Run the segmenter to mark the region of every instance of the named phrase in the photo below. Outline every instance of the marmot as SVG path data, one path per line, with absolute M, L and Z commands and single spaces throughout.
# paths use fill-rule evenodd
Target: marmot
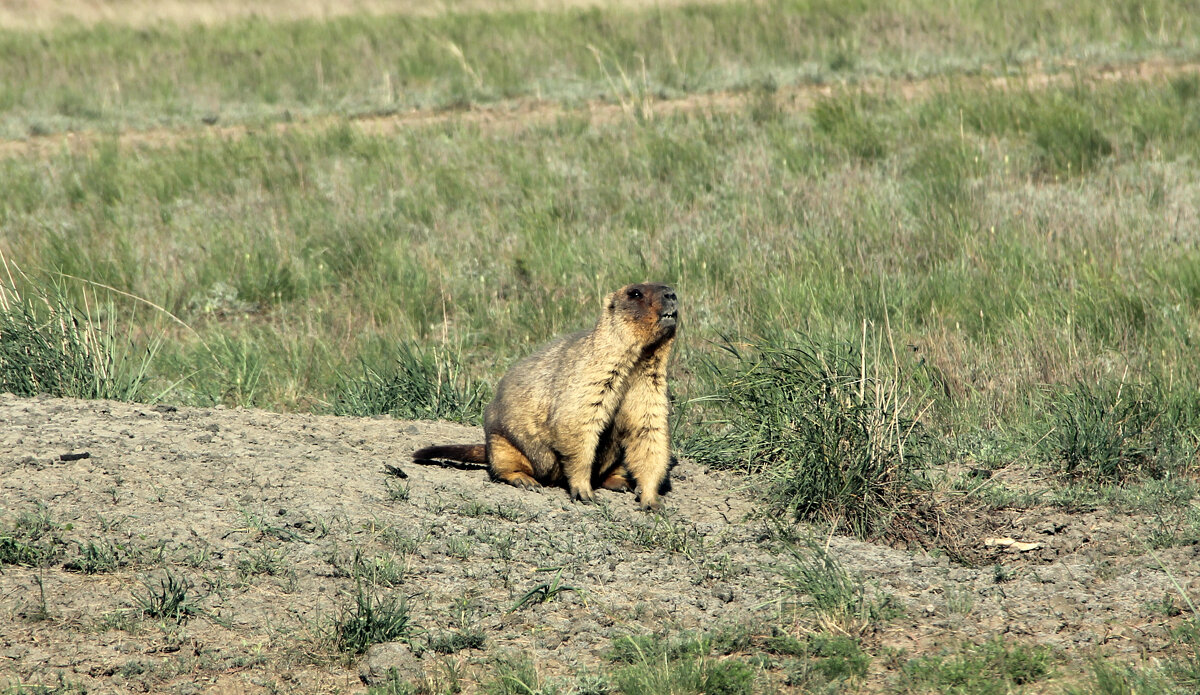
M 606 296 L 600 318 L 592 329 L 561 337 L 515 364 L 499 382 L 496 395 L 484 412 L 485 444 L 430 446 L 413 453 L 415 463 L 444 459 L 487 464 L 491 479 L 524 488 L 565 483 L 574 500 L 592 501 L 594 487 L 628 491 L 633 483 L 643 509 L 660 509 L 659 494 L 670 464 L 667 393 L 665 368 L 677 328 L 677 299 L 674 290 L 665 284 L 647 283 L 626 286 Z

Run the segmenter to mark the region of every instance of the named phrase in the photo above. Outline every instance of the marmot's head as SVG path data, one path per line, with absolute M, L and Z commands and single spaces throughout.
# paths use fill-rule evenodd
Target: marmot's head
M 674 336 L 678 319 L 677 299 L 674 290 L 669 286 L 659 283 L 642 283 L 626 286 L 612 293 L 607 299 L 605 305 L 606 312 L 627 330 L 633 332 L 643 345 L 649 345 Z

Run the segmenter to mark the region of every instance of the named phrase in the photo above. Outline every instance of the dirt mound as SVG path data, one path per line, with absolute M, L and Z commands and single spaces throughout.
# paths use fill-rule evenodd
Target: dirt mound
M 762 519 L 752 491 L 733 478 L 684 461 L 676 468 L 664 518 L 641 513 L 632 494 L 606 493 L 598 505 L 573 504 L 561 489 L 527 492 L 489 482 L 484 471 L 412 466 L 407 459 L 414 448 L 436 442 L 476 442 L 481 431 L 451 424 L 0 396 L 0 548 L 42 551 L 41 560 L 0 566 L 0 685 L 68 683 L 92 692 L 165 691 L 355 691 L 393 665 L 414 677 L 450 669 L 470 683 L 474 667 L 506 653 L 526 652 L 545 674 L 569 676 L 601 670 L 612 639 L 621 635 L 777 623 L 790 596 L 779 571 L 796 560 L 782 549 L 791 530 Z M 1009 568 L 955 566 L 947 557 L 887 548 L 835 536 L 827 542 L 833 556 L 895 599 L 903 611 L 871 639 L 918 653 L 946 644 L 1004 634 L 1073 651 L 1105 644 L 1115 652 L 1148 653 L 1167 647 L 1163 599 L 1177 593 L 1173 582 L 1200 596 L 1200 545 L 1166 549 L 1152 557 L 1134 553 L 1119 518 L 1044 516 L 1009 523 L 1021 541 L 1041 543 L 1040 556 Z M 329 647 L 333 624 L 351 610 L 364 576 L 380 596 L 405 597 L 423 649 L 377 649 L 357 658 L 341 657 Z M 146 615 L 166 581 L 184 587 L 191 616 L 186 622 Z M 385 473 L 385 463 L 402 467 L 406 480 Z M 886 679 L 881 662 L 871 678 Z

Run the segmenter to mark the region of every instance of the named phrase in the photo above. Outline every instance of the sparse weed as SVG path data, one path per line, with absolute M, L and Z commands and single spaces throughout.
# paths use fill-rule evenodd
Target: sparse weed
M 174 574 L 169 570 L 156 583 L 143 581 L 145 592 L 133 595 L 135 604 L 144 616 L 183 625 L 189 619 L 202 611 L 200 604 L 202 598 L 198 595 L 192 582 L 185 577 Z
M 547 582 L 540 583 L 529 590 L 509 609 L 509 613 L 515 612 L 530 603 L 537 604 L 545 603 L 554 599 L 562 593 L 567 592 L 581 593 L 580 589 L 576 587 L 562 584 L 561 579 L 563 568 L 537 568 L 537 572 L 555 572 L 554 578 Z
M 402 531 L 393 527 L 387 527 L 382 532 L 381 539 L 384 543 L 400 554 L 406 556 L 414 554 L 420 545 L 428 540 L 431 535 L 427 528 L 418 534 Z
M 280 574 L 284 569 L 286 565 L 287 554 L 285 548 L 261 548 L 254 550 L 247 550 L 237 563 L 237 571 L 243 578 L 254 575 L 265 575 L 274 576 Z
M 796 606 L 812 611 L 819 626 L 825 631 L 857 638 L 875 629 L 878 623 L 896 616 L 900 612 L 889 595 L 868 591 L 859 578 L 853 576 L 838 563 L 836 559 L 817 543 L 810 540 L 804 550 L 788 545 L 788 550 L 795 560 L 795 564 L 782 570 L 785 585 L 794 592 Z
M 392 501 L 409 501 L 411 494 L 411 483 L 404 481 L 393 481 L 389 479 L 384 481 L 388 499 Z
M 557 695 L 561 692 L 559 688 L 546 680 L 540 675 L 536 667 L 527 656 L 514 656 L 500 657 L 495 663 L 495 677 L 484 684 L 484 691 L 490 695 Z
M 839 684 L 860 679 L 866 675 L 871 659 L 862 649 L 857 640 L 846 636 L 817 633 L 801 641 L 790 637 L 791 643 L 778 639 L 775 644 L 776 653 L 789 654 L 798 658 L 785 663 L 786 681 L 789 685 L 800 686 L 813 692 L 835 691 Z
M 1184 695 L 1184 692 L 1175 687 L 1167 677 L 1156 669 L 1142 668 L 1132 665 L 1112 662 L 1098 659 L 1092 662 L 1090 675 L 1091 681 L 1086 689 L 1071 687 L 1067 692 L 1071 695 Z
M 695 525 L 689 525 L 667 515 L 656 515 L 649 521 L 635 520 L 631 522 L 606 526 L 606 533 L 615 541 L 629 543 L 644 550 L 653 551 L 662 550 L 682 554 L 695 561 L 699 561 L 705 553 L 705 538 Z
M 668 640 L 653 636 L 629 636 L 614 639 L 608 658 L 622 665 L 610 676 L 618 692 L 634 695 L 655 695 L 659 693 L 745 695 L 754 692 L 755 669 L 745 662 L 735 658 L 721 658 L 722 654 L 717 653 L 714 641 L 708 637 Z
M 473 544 L 471 539 L 464 536 L 458 536 L 447 539 L 446 544 L 446 552 L 449 556 L 457 558 L 464 561 L 469 560 Z
M 65 570 L 91 574 L 114 572 L 129 563 L 129 552 L 126 547 L 108 540 L 98 543 L 90 540 L 85 544 L 78 544 L 78 553 L 76 557 L 64 563 L 63 567 Z
M 356 548 L 353 556 L 348 562 L 335 554 L 328 560 L 334 569 L 335 576 L 352 577 L 357 581 L 364 581 L 370 585 L 388 587 L 400 585 L 408 572 L 408 559 L 390 554 L 371 557 L 363 557 L 361 550 Z
M 486 634 L 481 630 L 476 628 L 467 630 L 459 630 L 441 634 L 430 638 L 428 647 L 433 651 L 442 654 L 450 654 L 469 649 L 482 649 L 486 640 Z
M 356 582 L 353 603 L 348 607 L 344 607 L 332 626 L 329 636 L 335 649 L 340 652 L 362 655 L 371 644 L 395 641 L 408 641 L 414 629 L 409 620 L 407 604 L 403 597 L 378 597 L 365 590 L 361 582 Z
M 60 535 L 64 528 L 54 521 L 48 507 L 38 502 L 33 509 L 20 512 L 12 523 L 11 529 L 0 531 L 0 565 L 7 564 L 30 566 L 44 566 L 54 561 L 61 553 L 66 544 Z
M 295 532 L 284 526 L 279 526 L 271 522 L 265 513 L 254 512 L 244 508 L 239 511 L 245 525 L 235 530 L 237 532 L 250 532 L 257 533 L 259 538 L 270 538 L 281 541 L 288 542 L 300 541 L 307 544 L 309 541 Z

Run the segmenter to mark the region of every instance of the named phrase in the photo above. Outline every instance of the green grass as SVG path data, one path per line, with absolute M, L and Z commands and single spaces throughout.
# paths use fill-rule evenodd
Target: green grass
M 582 590 L 577 587 L 561 584 L 562 567 L 555 568 L 538 568 L 536 572 L 555 572 L 554 577 L 548 581 L 537 584 L 522 595 L 507 612 L 513 613 L 529 605 L 536 605 L 555 600 L 562 594 L 569 592 L 582 595 Z
M 940 693 L 952 695 L 1005 695 L 1022 692 L 1042 692 L 1039 683 L 1053 676 L 1053 655 L 1048 648 L 1006 643 L 1002 640 L 996 639 L 979 645 L 965 645 L 955 652 L 944 655 L 920 657 L 909 661 L 901 671 L 901 690 L 907 693 Z
M 361 377 L 345 379 L 339 389 L 332 411 L 340 415 L 369 416 L 388 414 L 404 419 L 441 419 L 469 422 L 479 422 L 490 394 L 486 386 L 465 376 L 461 367 L 454 358 L 443 354 L 433 354 L 408 343 L 398 347 L 395 363 L 381 373 L 363 363 Z
M 54 281 L 41 286 L 10 264 L 0 247 L 0 391 L 23 396 L 48 395 L 62 397 L 132 400 L 151 398 L 146 389 L 147 371 L 158 343 L 150 341 L 142 352 L 122 344 L 112 317 L 114 310 L 111 304 L 98 305 L 95 294 L 84 293 L 84 307 L 81 311 L 60 283 Z
M 855 692 L 851 689 L 866 676 L 871 659 L 855 638 L 818 631 L 797 637 L 777 627 L 761 632 L 741 625 L 699 635 L 685 633 L 677 634 L 629 635 L 614 639 L 607 656 L 615 666 L 607 678 L 610 682 L 607 688 L 598 691 L 622 693 L 626 695 L 664 693 L 722 695 L 776 692 L 779 685 L 799 688 L 799 692 Z
M 616 691 L 628 695 L 652 695 L 659 693 L 722 695 L 748 695 L 755 691 L 756 670 L 744 661 L 717 653 L 714 642 L 707 637 L 666 640 L 654 636 L 630 637 L 614 639 L 609 658 L 620 665 L 611 676 Z
M 834 3 L 827 0 L 774 0 L 628 9 L 585 9 L 557 12 L 450 13 L 434 17 L 358 16 L 274 22 L 254 16 L 211 26 L 161 24 L 144 27 L 66 24 L 40 32 L 0 31 L 0 131 L 11 137 L 86 127 L 105 129 L 173 124 L 290 118 L 295 115 L 387 113 L 415 107 L 440 108 L 529 96 L 566 100 L 603 96 L 628 102 L 654 96 L 774 84 L 983 72 L 1000 74 L 1040 64 L 1048 69 L 1159 56 L 1192 56 L 1198 48 L 1195 5 L 1188 2 L 1038 3 L 1027 0 L 999 5 L 962 2 Z M 1068 116 L 1062 125 L 1088 144 L 1092 129 Z M 1052 156 L 1046 163 L 1057 168 L 1074 160 Z M 883 143 L 879 140 L 864 151 L 876 152 Z
M 825 549 L 814 541 L 809 541 L 803 550 L 791 544 L 786 547 L 794 562 L 781 570 L 784 586 L 793 594 L 789 600 L 801 611 L 794 617 L 813 623 L 823 631 L 856 639 L 876 630 L 882 622 L 895 617 L 902 612 L 889 595 L 867 587 L 859 576 L 850 573 Z
M 77 542 L 78 550 L 76 556 L 63 563 L 63 569 L 88 574 L 108 573 L 117 571 L 131 562 L 133 553 L 130 548 L 125 545 L 107 540 L 97 542 L 88 540 L 86 544 Z
M 1047 439 L 1050 458 L 1066 476 L 1098 483 L 1119 483 L 1143 477 L 1160 478 L 1185 468 L 1195 458 L 1197 441 L 1183 433 L 1195 432 L 1196 405 L 1193 398 L 1180 397 L 1169 403 L 1160 387 L 1120 383 L 1092 385 L 1080 382 L 1070 391 L 1059 396 L 1052 403 L 1052 429 Z

